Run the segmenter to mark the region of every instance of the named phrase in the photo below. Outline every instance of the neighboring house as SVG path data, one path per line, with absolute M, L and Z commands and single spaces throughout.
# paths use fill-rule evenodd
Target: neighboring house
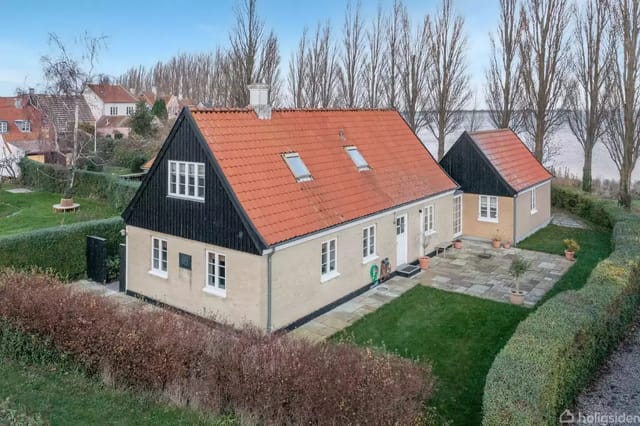
M 146 163 L 141 166 L 141 169 L 146 173 L 150 170 L 154 162 L 156 157 L 154 155 L 153 157 L 149 159 Z
M 179 101 L 177 96 L 173 95 L 169 95 L 164 98 L 166 104 L 168 116 L 169 119 L 173 119 L 177 118 L 180 112 L 182 107 Z
M 32 159 L 43 163 L 50 158 L 55 151 L 55 146 L 52 140 L 48 123 L 39 110 L 35 108 L 31 100 L 33 93 L 27 95 L 20 95 L 13 97 L 0 97 L 0 133 L 4 142 L 9 144 L 22 152 L 27 156 Z
M 83 95 L 95 119 L 98 120 L 104 116 L 129 116 L 134 113 L 137 100 L 132 94 L 123 87 L 119 85 L 101 84 L 88 84 L 84 91 Z
M 157 99 L 158 99 L 154 90 L 150 91 L 145 91 L 143 92 L 138 96 L 140 100 L 144 101 L 148 109 L 151 110 L 153 107 Z
M 3 139 L 2 134 L 0 134 L 0 178 L 6 177 L 11 178 L 16 178 L 20 176 L 20 168 L 18 164 L 20 160 L 26 154 L 22 150 L 15 146 L 10 144 Z
M 128 116 L 103 116 L 96 122 L 96 131 L 99 136 L 117 138 L 128 137 L 131 130 L 131 118 Z
M 333 303 L 350 297 L 371 285 L 370 269 L 387 257 L 393 269 L 416 259 L 423 254 L 423 239 L 430 241 L 429 252 L 439 243 L 452 240 L 462 224 L 454 223 L 457 185 L 442 169 L 396 110 L 272 110 L 265 102 L 267 90 L 263 87 L 251 90 L 251 109 L 202 109 L 191 107 L 183 110 L 135 196 L 123 214 L 126 224 L 127 248 L 126 279 L 127 291 L 197 314 L 238 325 L 248 322 L 267 330 L 281 329 L 314 315 Z
M 459 183 L 464 192 L 463 203 L 463 214 L 464 236 L 486 239 L 499 238 L 505 241 L 517 242 L 549 223 L 551 217 L 550 210 L 551 181 L 553 177 L 534 156 L 514 132 L 508 129 L 501 129 L 470 133 L 464 132 L 442 159 L 440 163 L 446 172 Z

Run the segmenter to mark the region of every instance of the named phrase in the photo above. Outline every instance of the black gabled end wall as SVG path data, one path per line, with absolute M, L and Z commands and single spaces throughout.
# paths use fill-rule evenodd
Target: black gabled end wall
M 467 132 L 464 132 L 442 159 L 440 163 L 444 170 L 460 185 L 462 190 L 466 193 L 512 197 L 515 195 L 515 191 L 509 186 L 482 152 L 471 139 Z
M 252 226 L 235 197 L 188 110 L 184 109 L 176 121 L 175 125 L 132 201 L 122 215 L 126 224 L 188 239 L 254 254 L 261 254 L 265 246 L 257 232 Z M 205 163 L 205 201 L 201 202 L 168 197 L 168 160 L 184 161 Z

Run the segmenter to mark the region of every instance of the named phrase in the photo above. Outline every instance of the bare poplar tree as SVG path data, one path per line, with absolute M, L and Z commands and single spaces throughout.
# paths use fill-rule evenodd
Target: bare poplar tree
M 640 0 L 613 0 L 612 32 L 616 43 L 615 57 L 613 63 L 613 70 L 609 73 L 608 88 L 611 95 L 606 124 L 605 145 L 620 174 L 620 184 L 619 203 L 626 208 L 631 208 L 631 175 L 640 153 Z
M 608 102 L 608 93 L 606 85 L 606 80 L 611 67 L 612 48 L 609 42 L 608 32 L 610 11 L 609 0 L 588 0 L 582 8 L 575 8 L 574 13 L 574 48 L 571 58 L 570 76 L 566 99 L 569 126 L 581 145 L 584 153 L 582 189 L 587 192 L 591 192 L 592 182 L 592 157 L 594 146 L 603 137 L 605 129 L 604 121 Z
M 307 32 L 307 28 L 305 28 L 298 44 L 297 50 L 292 53 L 289 65 L 289 74 L 288 79 L 290 93 L 294 108 L 301 108 L 305 105 L 304 101 L 307 66 L 306 58 L 308 37 Z
M 521 129 L 521 111 L 522 89 L 519 58 L 518 54 L 522 31 L 518 10 L 519 0 L 500 0 L 500 21 L 496 34 L 490 34 L 491 56 L 491 62 L 485 74 L 486 81 L 485 100 L 489 110 L 489 117 L 496 128 L 510 128 L 517 132 Z
M 362 88 L 360 82 L 364 63 L 363 34 L 363 23 L 361 15 L 361 5 L 359 1 L 354 5 L 351 0 L 347 4 L 344 20 L 342 46 L 340 58 L 340 70 L 339 77 L 341 92 L 341 100 L 343 105 L 349 108 L 359 107 L 361 103 Z
M 438 142 L 438 160 L 444 156 L 446 136 L 452 133 L 464 120 L 463 110 L 470 97 L 469 82 L 465 57 L 467 46 L 466 37 L 464 33 L 464 19 L 459 15 L 454 15 L 452 8 L 453 0 L 443 0 L 441 7 L 428 35 L 428 39 L 426 47 L 427 54 L 432 62 L 427 74 L 428 86 L 427 91 L 428 109 L 430 117 L 427 123 L 429 129 Z
M 364 77 L 366 100 L 366 106 L 370 108 L 376 108 L 380 107 L 382 100 L 382 77 L 384 70 L 383 54 L 384 30 L 384 16 L 381 8 L 379 5 L 376 15 L 366 33 L 366 46 L 367 50 L 363 73 Z
M 385 105 L 391 108 L 398 108 L 399 85 L 398 68 L 400 60 L 401 49 L 400 49 L 403 18 L 406 14 L 406 9 L 401 0 L 394 0 L 392 12 L 386 20 L 385 29 L 386 36 L 385 37 L 384 60 L 387 64 L 384 68 L 383 80 L 382 84 L 385 97 Z
M 565 120 L 562 109 L 564 98 L 569 64 L 568 31 L 570 19 L 570 6 L 568 0 L 525 0 L 521 12 L 523 31 L 520 41 L 521 74 L 524 91 L 525 112 L 523 126 L 529 137 L 534 155 L 540 161 L 546 161 L 550 159 L 553 147 L 549 138 Z

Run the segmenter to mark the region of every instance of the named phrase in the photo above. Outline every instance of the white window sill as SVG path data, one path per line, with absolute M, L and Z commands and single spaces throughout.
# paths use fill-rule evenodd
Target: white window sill
M 336 278 L 341 275 L 340 274 L 340 273 L 336 271 L 332 271 L 334 272 L 331 272 L 321 275 L 321 283 L 324 283 L 331 280 Z
M 169 194 L 168 193 L 167 198 L 172 198 L 176 199 L 193 201 L 198 202 L 204 203 L 206 199 L 202 198 L 189 196 L 178 195 L 174 194 Z
M 497 218 L 493 219 L 494 218 L 488 218 L 478 217 L 477 220 L 481 222 L 499 223 L 499 221 Z
M 534 209 L 530 211 L 530 214 L 533 215 L 537 213 L 539 211 L 536 209 Z
M 147 272 L 151 275 L 164 279 L 168 279 L 168 272 L 159 271 L 155 270 L 150 270 Z
M 374 255 L 370 255 L 362 259 L 362 264 L 367 264 L 380 258 L 379 257 L 377 254 L 372 254 Z
M 223 290 L 212 287 L 206 286 L 201 290 L 205 293 L 219 297 L 224 298 L 226 298 L 226 290 Z

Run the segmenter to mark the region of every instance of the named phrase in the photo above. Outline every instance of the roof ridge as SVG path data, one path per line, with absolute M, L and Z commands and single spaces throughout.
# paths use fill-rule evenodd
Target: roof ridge
M 396 112 L 396 110 L 392 108 L 272 108 L 272 112 Z M 255 110 L 251 106 L 245 107 L 207 107 L 189 106 L 190 111 L 195 112 L 251 112 Z
M 498 128 L 494 129 L 480 130 L 476 131 L 468 132 L 470 135 L 481 134 L 491 133 L 506 132 L 511 132 L 515 133 L 512 129 L 508 128 Z

